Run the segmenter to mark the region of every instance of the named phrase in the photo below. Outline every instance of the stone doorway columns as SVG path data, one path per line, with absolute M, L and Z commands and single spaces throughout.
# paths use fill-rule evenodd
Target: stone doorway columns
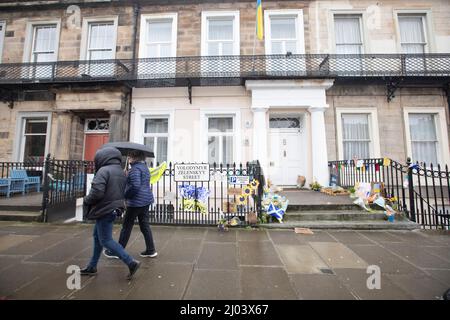
M 299 109 L 308 110 L 311 116 L 311 148 L 304 151 L 309 153 L 308 158 L 310 163 L 308 167 L 313 168 L 308 183 L 315 181 L 326 187 L 329 182 L 327 151 L 327 146 L 324 111 L 328 108 L 326 101 L 326 90 L 330 88 L 333 84 L 334 80 L 328 79 L 314 79 L 312 80 L 250 80 L 246 82 L 246 88 L 252 93 L 251 104 L 251 108 L 253 112 L 253 159 L 260 161 L 265 173 L 267 173 L 268 157 L 268 130 L 269 132 L 268 110 L 284 110 L 299 111 Z

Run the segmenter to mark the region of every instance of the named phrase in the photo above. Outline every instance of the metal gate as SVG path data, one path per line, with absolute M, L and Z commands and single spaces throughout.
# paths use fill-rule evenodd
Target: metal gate
M 48 154 L 44 164 L 44 175 L 42 208 L 44 222 L 60 222 L 75 217 L 76 203 L 76 199 L 84 196 L 86 192 L 86 175 L 93 172 L 94 167 L 92 162 L 75 160 L 59 160 L 52 158 Z

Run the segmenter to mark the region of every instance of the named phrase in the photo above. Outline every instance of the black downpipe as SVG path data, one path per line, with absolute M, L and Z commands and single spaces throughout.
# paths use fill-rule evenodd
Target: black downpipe
M 444 91 L 446 95 L 448 107 L 449 115 L 450 113 L 450 84 L 449 82 L 446 86 L 445 88 L 444 86 Z
M 138 24 L 138 20 L 140 12 L 140 8 L 139 4 L 136 0 L 133 5 L 133 27 L 132 60 L 132 74 L 134 78 L 134 76 L 136 72 L 136 51 Z M 133 88 L 129 88 L 128 101 L 128 122 L 127 139 L 129 142 L 130 138 L 131 122 L 132 100 L 132 96 Z

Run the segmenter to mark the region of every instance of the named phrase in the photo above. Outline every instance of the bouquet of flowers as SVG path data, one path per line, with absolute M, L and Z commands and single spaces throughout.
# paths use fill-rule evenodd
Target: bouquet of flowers
M 210 193 L 210 191 L 203 187 L 196 187 L 192 185 L 179 185 L 179 191 L 182 198 L 183 209 L 187 211 L 199 211 L 203 214 L 207 214 L 207 207 L 206 203 Z
M 281 223 L 284 215 L 287 209 L 287 208 L 289 201 L 286 197 L 271 193 L 265 193 L 262 201 L 263 209 L 268 215 L 273 217 L 275 218 Z

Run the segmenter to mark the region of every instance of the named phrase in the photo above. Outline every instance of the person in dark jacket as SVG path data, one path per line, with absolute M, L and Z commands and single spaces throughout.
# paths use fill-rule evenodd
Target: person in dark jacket
M 131 279 L 140 266 L 140 262 L 135 260 L 126 252 L 122 246 L 113 240 L 112 235 L 113 223 L 117 215 L 121 213 L 124 209 L 124 191 L 126 183 L 126 177 L 121 166 L 121 152 L 115 148 L 108 147 L 97 150 L 94 161 L 95 165 L 95 174 L 89 194 L 84 199 L 84 207 L 87 208 L 86 217 L 87 219 L 96 221 L 93 234 L 94 242 L 93 255 L 87 267 L 81 270 L 81 275 L 87 275 L 91 276 L 97 274 L 97 265 L 101 254 L 104 247 L 111 251 L 127 265 L 129 269 L 129 274 L 127 278 Z
M 124 218 L 119 240 L 119 244 L 125 248 L 129 240 L 136 218 L 138 218 L 140 229 L 144 237 L 146 246 L 146 250 L 139 255 L 142 257 L 149 257 L 153 258 L 157 256 L 151 231 L 149 221 L 149 207 L 154 200 L 150 184 L 150 173 L 145 161 L 145 155 L 140 151 L 132 151 L 129 155 L 131 167 L 128 173 L 125 191 L 125 197 L 127 206 L 127 210 Z M 119 258 L 109 250 L 105 250 L 104 255 L 110 258 Z

